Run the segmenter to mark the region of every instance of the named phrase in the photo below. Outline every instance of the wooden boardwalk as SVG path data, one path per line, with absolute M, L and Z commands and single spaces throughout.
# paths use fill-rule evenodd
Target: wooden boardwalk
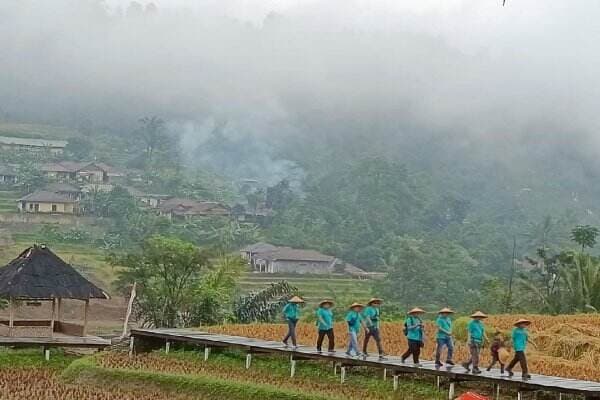
M 395 389 L 397 386 L 399 377 L 406 374 L 428 375 L 436 378 L 438 387 L 442 378 L 448 382 L 448 394 L 450 399 L 454 399 L 455 383 L 467 381 L 474 381 L 493 385 L 497 397 L 502 387 L 509 387 L 516 390 L 520 400 L 523 393 L 540 391 L 556 393 L 559 397 L 563 394 L 572 394 L 581 396 L 588 400 L 600 400 L 600 382 L 586 381 L 533 374 L 531 379 L 523 380 L 518 371 L 511 379 L 506 375 L 501 375 L 498 369 L 476 375 L 467 372 L 460 366 L 436 368 L 432 361 L 422 361 L 422 366 L 416 367 L 409 363 L 402 363 L 400 357 L 390 356 L 381 361 L 377 356 L 364 358 L 348 358 L 343 351 L 318 353 L 315 348 L 302 346 L 297 349 L 285 348 L 282 343 L 251 338 L 206 333 L 190 330 L 168 329 L 133 329 L 131 333 L 130 351 L 134 352 L 145 346 L 158 347 L 166 346 L 168 352 L 171 343 L 179 342 L 204 346 L 204 358 L 208 359 L 211 348 L 237 348 L 246 352 L 246 368 L 250 368 L 253 354 L 264 354 L 283 355 L 289 357 L 291 362 L 291 375 L 295 376 L 296 362 L 302 360 L 317 360 L 333 362 L 339 368 L 342 383 L 346 378 L 347 369 L 354 366 L 363 366 L 382 369 L 385 376 L 389 375 L 393 376 Z

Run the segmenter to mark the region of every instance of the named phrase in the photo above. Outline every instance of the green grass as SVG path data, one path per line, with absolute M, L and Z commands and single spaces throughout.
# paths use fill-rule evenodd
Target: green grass
M 285 280 L 299 289 L 300 294 L 306 299 L 309 304 L 313 304 L 324 298 L 339 297 L 351 297 L 357 299 L 367 300 L 371 295 L 371 289 L 374 281 L 353 279 L 348 277 L 332 275 L 317 276 L 313 275 L 309 276 L 304 276 L 295 274 L 291 275 L 271 275 L 248 273 L 242 277 L 240 284 L 240 288 L 243 293 L 247 293 L 260 290 L 266 287 L 271 283 Z
M 18 350 L 7 348 L 0 348 L 0 368 L 49 368 L 59 370 L 67 368 L 76 358 L 75 356 L 66 356 L 62 350 L 54 349 L 51 350 L 51 356 L 49 361 L 46 361 L 43 355 L 42 349 L 34 349 Z
M 148 387 L 157 387 L 161 389 L 178 393 L 188 393 L 206 399 L 219 399 L 243 400 L 247 399 L 278 400 L 327 400 L 331 397 L 308 394 L 274 387 L 267 385 L 245 382 L 241 383 L 230 380 L 220 379 L 207 376 L 162 373 L 127 369 L 115 369 L 103 368 L 97 365 L 93 356 L 74 361 L 62 374 L 63 379 L 72 384 L 89 384 L 107 387 L 114 385 L 140 385 Z

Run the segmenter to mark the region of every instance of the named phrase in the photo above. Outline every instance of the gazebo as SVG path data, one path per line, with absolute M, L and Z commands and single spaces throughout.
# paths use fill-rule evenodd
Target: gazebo
M 109 295 L 86 279 L 70 265 L 57 256 L 46 245 L 35 245 L 24 251 L 16 258 L 0 269 L 0 297 L 8 301 L 9 313 L 9 320 L 0 320 L 0 336 L 21 337 L 52 337 L 56 333 L 72 336 L 86 336 L 90 299 L 110 299 Z M 14 315 L 15 304 L 23 302 L 29 305 L 39 305 L 43 302 L 50 302 L 52 306 L 52 314 L 50 320 L 15 320 Z M 75 299 L 84 302 L 82 324 L 63 322 L 63 299 Z

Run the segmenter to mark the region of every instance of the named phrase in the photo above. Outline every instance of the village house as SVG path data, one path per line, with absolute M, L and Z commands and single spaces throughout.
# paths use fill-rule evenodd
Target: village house
M 152 194 L 146 193 L 136 188 L 128 186 L 123 186 L 129 193 L 133 197 L 143 206 L 156 209 L 161 205 L 161 203 L 174 197 L 170 195 L 160 194 Z
M 18 174 L 17 170 L 14 166 L 10 165 L 0 165 L 0 185 L 5 185 L 16 184 L 18 181 Z
M 73 199 L 67 195 L 44 190 L 40 190 L 27 195 L 16 201 L 19 212 L 30 213 L 64 214 L 77 214 L 79 211 L 79 200 Z
M 55 155 L 59 155 L 63 153 L 68 142 L 64 140 L 37 139 L 29 138 L 23 138 L 0 136 L 0 149 L 7 151 L 18 151 L 39 152 L 48 151 Z
M 64 182 L 77 182 L 91 184 L 99 184 L 104 185 L 109 184 L 112 178 L 124 175 L 112 167 L 106 164 L 98 162 L 85 162 L 61 161 L 59 162 L 44 164 L 40 168 L 46 175 L 49 179 Z
M 73 200 L 81 200 L 81 196 L 82 192 L 78 187 L 65 183 L 51 183 L 46 186 L 43 190 L 49 192 L 57 193 L 58 194 L 63 195 Z
M 244 247 L 240 251 L 241 255 L 248 263 L 254 272 L 263 273 L 286 273 L 309 274 L 320 274 L 341 273 L 353 276 L 359 278 L 369 278 L 370 274 L 359 268 L 351 264 L 345 263 L 335 257 L 323 254 L 313 250 L 293 249 L 295 248 L 276 246 L 268 243 L 261 242 Z
M 159 214 L 167 217 L 170 219 L 192 219 L 196 217 L 217 216 L 229 216 L 231 212 L 228 206 L 222 204 L 217 202 L 200 201 L 196 200 L 176 198 L 172 198 L 161 201 L 158 207 Z

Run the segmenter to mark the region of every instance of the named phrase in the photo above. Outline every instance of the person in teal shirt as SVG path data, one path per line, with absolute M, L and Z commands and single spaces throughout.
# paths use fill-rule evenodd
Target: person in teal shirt
M 454 313 L 451 309 L 446 307 L 439 311 L 436 321 L 437 330 L 436 337 L 437 346 L 435 356 L 436 357 L 435 364 L 436 367 L 440 367 L 443 365 L 441 361 L 441 354 L 445 346 L 447 349 L 446 365 L 454 366 L 453 357 L 453 350 L 454 352 L 452 333 L 452 320 L 450 316 Z
M 357 303 L 353 303 L 350 307 L 345 319 L 347 323 L 348 327 L 348 336 L 349 334 L 348 347 L 346 353 L 346 355 L 350 357 L 355 356 L 361 356 L 358 347 L 358 336 L 361 327 L 364 323 L 361 314 L 364 308 L 364 305 Z
M 414 366 L 420 366 L 420 353 L 424 343 L 424 329 L 421 317 L 425 312 L 425 311 L 417 307 L 409 311 L 405 323 L 405 331 L 408 341 L 408 349 L 402 356 L 402 363 L 404 363 L 409 356 L 412 355 Z
M 300 318 L 300 306 L 304 304 L 304 300 L 298 296 L 294 296 L 289 299 L 286 305 L 284 306 L 283 311 L 284 318 L 288 325 L 288 331 L 286 335 L 283 340 L 285 347 L 288 347 L 288 340 L 291 339 L 294 350 L 297 348 L 296 327 L 298 322 Z
M 363 356 L 368 358 L 368 345 L 371 337 L 375 340 L 379 355 L 379 359 L 381 360 L 385 359 L 385 356 L 382 344 L 380 332 L 380 307 L 383 301 L 382 299 L 374 298 L 368 302 L 363 314 L 363 319 L 365 323 L 365 335 L 363 345 Z
M 485 328 L 483 321 L 488 316 L 480 311 L 478 311 L 471 315 L 471 320 L 468 325 L 468 343 L 470 354 L 470 359 L 462 364 L 467 371 L 471 371 L 470 366 L 474 366 L 472 370 L 473 374 L 479 374 L 482 372 L 479 368 L 479 360 L 481 349 L 486 338 L 485 332 Z
M 528 366 L 525 353 L 529 337 L 528 328 L 532 322 L 525 319 L 520 319 L 515 323 L 515 327 L 512 332 L 512 340 L 515 353 L 513 360 L 509 364 L 506 370 L 510 378 L 515 374 L 511 371 L 518 362 L 521 367 L 522 375 L 523 379 L 528 379 L 532 377 L 528 372 Z
M 326 335 L 328 339 L 328 351 L 332 354 L 335 350 L 335 339 L 333 327 L 333 315 L 332 308 L 334 304 L 332 300 L 323 300 L 319 305 L 319 307 L 316 312 L 317 321 L 316 322 L 318 329 L 317 350 L 320 354 L 322 350 L 322 345 Z

